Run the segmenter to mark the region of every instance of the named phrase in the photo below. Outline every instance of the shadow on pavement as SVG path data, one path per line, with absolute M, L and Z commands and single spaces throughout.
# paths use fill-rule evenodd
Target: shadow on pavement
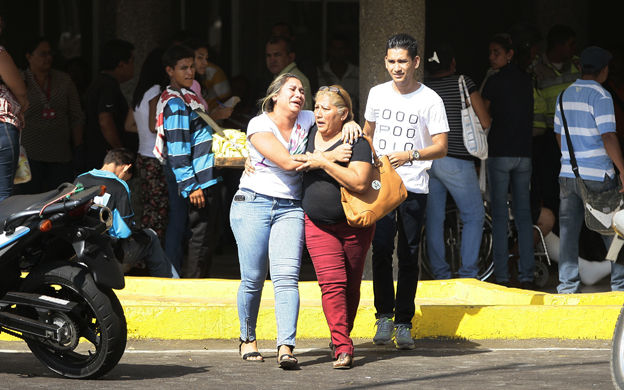
M 465 356 L 478 354 L 489 353 L 490 351 L 486 349 L 477 349 L 481 344 L 465 340 L 415 340 L 416 348 L 413 350 L 398 350 L 394 345 L 394 343 L 383 346 L 378 346 L 370 342 L 354 344 L 355 366 L 362 366 L 382 360 L 407 357 L 442 357 Z M 298 354 L 298 356 L 307 358 L 300 363 L 300 367 L 313 366 L 319 364 L 328 364 L 333 360 L 329 347 L 325 349 L 318 349 Z
M 507 372 L 511 372 L 522 371 L 527 373 L 531 372 L 561 368 L 569 369 L 575 366 L 598 365 L 604 365 L 606 362 L 594 362 L 571 364 L 563 364 L 543 366 L 539 366 L 531 364 L 521 363 L 512 363 L 498 366 L 494 369 L 490 368 L 465 370 L 448 373 L 420 376 L 404 377 L 400 379 L 385 381 L 381 383 L 374 383 L 363 386 L 357 386 L 349 387 L 350 390 L 363 389 L 383 388 L 394 385 L 398 385 L 413 386 L 419 382 L 425 382 L 438 381 L 447 379 L 458 378 L 488 373 L 496 371 L 503 375 Z M 358 362 L 356 358 L 356 367 Z
M 165 364 L 128 364 L 120 363 L 109 373 L 100 380 L 119 381 L 143 379 L 161 379 L 176 378 L 205 373 L 209 373 L 211 366 L 201 367 L 195 367 L 179 365 Z

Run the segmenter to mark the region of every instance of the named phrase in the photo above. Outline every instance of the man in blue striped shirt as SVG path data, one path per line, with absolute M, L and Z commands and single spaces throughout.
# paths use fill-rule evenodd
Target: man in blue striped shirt
M 157 126 L 162 125 L 166 140 L 167 156 L 173 169 L 180 193 L 190 201 L 189 218 L 192 234 L 189 244 L 188 257 L 184 274 L 185 278 L 200 278 L 209 276 L 215 240 L 216 223 L 219 210 L 219 196 L 222 178 L 214 166 L 214 155 L 212 151 L 212 129 L 193 110 L 203 108 L 197 96 L 191 91 L 195 70 L 194 60 L 195 52 L 190 48 L 183 46 L 174 46 L 163 55 L 163 63 L 170 78 L 170 85 L 161 95 L 157 117 Z
M 624 162 L 616 133 L 613 101 L 611 95 L 600 85 L 606 81 L 609 72 L 608 61 L 612 58 L 610 53 L 596 46 L 592 46 L 584 50 L 580 58 L 582 77 L 571 85 L 563 92 L 563 110 L 581 177 L 589 191 L 600 193 L 615 188 L 618 184 L 615 176 L 614 163 L 619 172 L 620 180 L 624 182 Z M 580 293 L 580 279 L 578 271 L 578 241 L 584 218 L 584 203 L 572 169 L 561 111 L 561 106 L 557 104 L 555 115 L 555 130 L 562 153 L 562 165 L 559 177 L 561 202 L 559 214 L 560 218 L 560 228 L 559 293 Z M 624 291 L 624 266 L 612 263 L 611 286 L 613 291 Z M 603 240 L 608 248 L 614 236 L 603 236 Z

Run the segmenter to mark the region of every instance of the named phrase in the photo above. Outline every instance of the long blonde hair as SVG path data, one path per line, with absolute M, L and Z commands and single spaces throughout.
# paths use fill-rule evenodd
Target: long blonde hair
M 268 113 L 273 112 L 275 104 L 273 97 L 278 95 L 281 91 L 282 87 L 284 86 L 288 79 L 293 78 L 297 79 L 301 82 L 300 78 L 296 75 L 291 73 L 285 73 L 276 78 L 270 85 L 267 90 L 267 95 L 263 98 L 258 101 L 258 103 L 261 103 L 261 110 Z

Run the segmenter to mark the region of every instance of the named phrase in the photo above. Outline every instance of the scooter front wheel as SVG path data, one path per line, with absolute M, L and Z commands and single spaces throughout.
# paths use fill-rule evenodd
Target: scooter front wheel
M 115 367 L 123 355 L 127 338 L 127 325 L 121 304 L 111 289 L 98 287 L 95 283 L 90 272 L 86 269 L 67 262 L 51 262 L 32 270 L 19 289 L 24 292 L 37 293 L 59 299 L 79 303 L 71 313 L 52 313 L 51 322 L 61 328 L 62 340 L 56 341 L 37 339 L 27 340 L 28 345 L 34 355 L 51 370 L 64 377 L 80 379 L 93 379 L 105 374 Z
M 616 389 L 624 390 L 624 306 L 620 313 L 615 327 L 612 344 L 611 363 L 611 368 L 612 378 Z

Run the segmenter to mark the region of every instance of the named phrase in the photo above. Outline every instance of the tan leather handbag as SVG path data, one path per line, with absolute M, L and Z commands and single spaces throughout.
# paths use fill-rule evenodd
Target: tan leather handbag
M 357 193 L 341 187 L 341 202 L 349 225 L 355 227 L 369 227 L 398 206 L 407 198 L 407 191 L 400 176 L 393 168 L 387 156 L 377 157 L 371 141 L 368 137 L 363 137 L 368 141 L 371 146 L 373 158 L 373 169 L 369 185 L 364 193 Z

